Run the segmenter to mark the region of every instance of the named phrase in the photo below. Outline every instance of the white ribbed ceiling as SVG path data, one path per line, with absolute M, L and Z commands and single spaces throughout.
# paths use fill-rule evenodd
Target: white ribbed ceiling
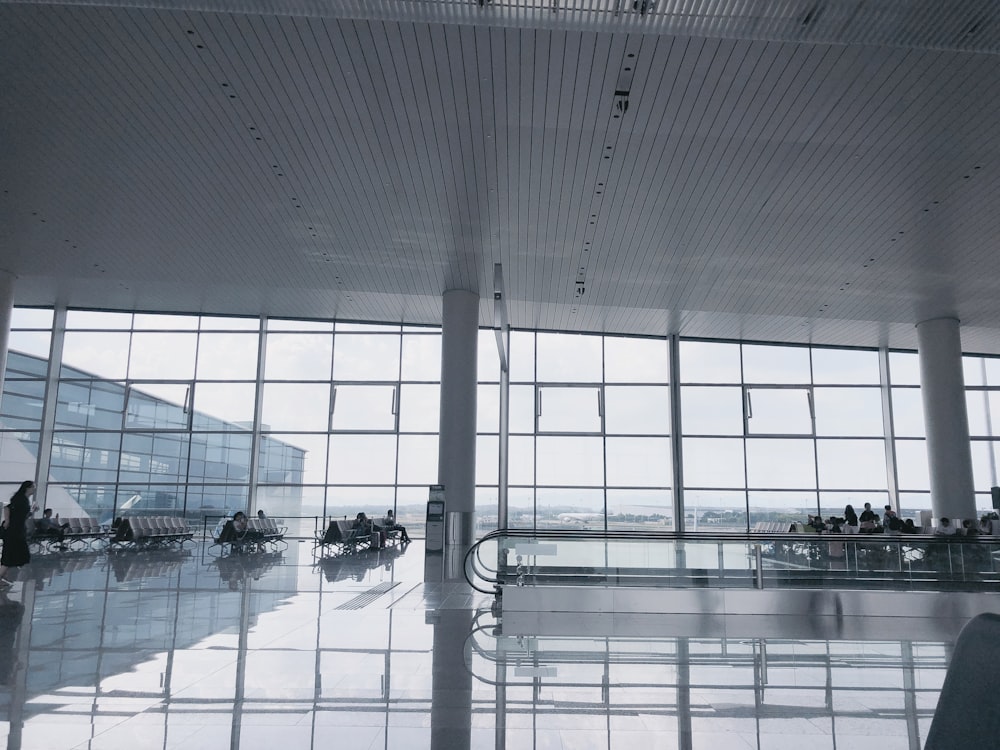
M 629 2 L 526 3 L 412 2 L 240 3 L 180 2 L 55 5 L 0 3 L 0 265 L 17 274 L 17 303 L 283 315 L 439 323 L 441 292 L 457 286 L 482 293 L 482 323 L 492 323 L 493 264 L 502 264 L 512 326 L 559 329 L 913 346 L 915 321 L 938 315 L 959 315 L 966 349 L 1000 353 L 998 126 L 1000 122 L 1000 11 L 994 2 L 657 2 L 644 14 Z

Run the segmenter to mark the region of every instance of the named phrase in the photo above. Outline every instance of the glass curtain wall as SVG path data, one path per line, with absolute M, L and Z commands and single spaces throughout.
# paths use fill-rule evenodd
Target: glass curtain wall
M 51 506 L 75 502 L 81 511 L 105 521 L 122 513 L 185 514 L 193 518 L 248 507 L 259 336 L 257 319 L 69 311 L 66 317 L 66 330 L 59 373 L 48 501 Z
M 62 515 L 88 514 L 105 521 L 121 513 L 186 513 L 191 519 L 253 506 L 276 516 L 352 516 L 361 510 L 377 518 L 393 507 L 401 523 L 420 528 L 429 486 L 437 481 L 441 338 L 439 328 L 312 321 L 69 310 L 55 386 L 56 409 L 50 429 L 42 426 L 54 312 L 19 308 L 14 311 L 0 425 L 0 456 L 9 479 L 34 475 L 41 440 L 52 439 L 49 502 Z M 692 340 L 678 342 L 680 436 L 672 436 L 668 339 L 512 331 L 510 360 L 509 525 L 524 528 L 684 528 L 690 530 L 744 530 L 761 521 L 802 521 L 807 514 L 841 514 L 846 504 L 884 506 L 898 487 L 898 506 L 910 517 L 931 507 L 917 354 L 889 351 L 880 370 L 880 353 L 870 350 Z M 978 508 L 991 508 L 990 487 L 997 485 L 1000 358 L 965 356 L 965 373 Z M 480 332 L 478 369 L 477 506 L 480 533 L 497 526 L 500 380 L 494 333 Z M 684 526 L 673 519 L 672 489 L 681 467 Z M 679 440 L 683 466 L 673 467 L 674 439 Z
M 847 503 L 860 508 L 865 501 L 880 509 L 889 501 L 878 351 L 681 340 L 680 344 L 681 404 L 685 529 L 744 530 L 760 522 L 804 522 L 807 515 L 841 515 Z
M 672 528 L 669 366 L 668 340 L 664 339 L 516 331 L 511 333 L 510 439 L 509 446 L 509 523 L 510 527 L 615 529 L 643 527 Z
M 963 360 L 972 454 L 974 483 L 977 493 L 977 506 L 983 514 L 994 508 L 990 488 L 1000 486 L 997 467 L 1000 462 L 1000 387 L 1000 358 L 965 356 Z
M 914 518 L 919 527 L 919 511 L 931 509 L 929 468 L 927 455 L 923 408 L 920 387 L 919 363 L 917 354 L 912 352 L 890 352 L 888 357 L 893 429 L 892 443 L 896 459 L 901 515 Z
M 312 534 L 312 516 L 368 514 L 378 518 L 394 508 L 401 523 L 422 524 L 428 485 L 436 482 L 440 347 L 440 329 L 270 319 L 262 332 L 259 318 L 69 311 L 57 380 L 48 501 L 61 516 L 90 515 L 106 522 L 121 514 L 183 514 L 197 520 L 253 506 L 289 520 L 292 534 Z M 16 309 L 14 315 L 0 428 L 5 474 L 35 476 L 53 318 L 52 311 Z
M 34 479 L 40 440 L 49 353 L 54 315 L 52 310 L 14 308 L 13 312 L 2 397 L 0 401 L 0 464 L 6 481 L 13 485 L 29 479 Z

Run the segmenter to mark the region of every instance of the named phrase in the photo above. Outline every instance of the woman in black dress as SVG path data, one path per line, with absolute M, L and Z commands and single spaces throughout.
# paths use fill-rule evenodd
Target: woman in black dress
M 848 529 L 848 533 L 857 533 L 859 521 L 858 516 L 852 505 L 848 504 L 845 508 L 844 513 L 844 518 L 847 526 L 852 528 Z
M 10 567 L 18 568 L 30 562 L 30 555 L 26 537 L 25 522 L 32 512 L 30 497 L 35 493 L 35 483 L 31 481 L 25 481 L 11 498 L 10 502 L 4 509 L 4 517 L 5 533 L 2 554 L 0 558 L 0 588 L 12 585 L 6 576 Z

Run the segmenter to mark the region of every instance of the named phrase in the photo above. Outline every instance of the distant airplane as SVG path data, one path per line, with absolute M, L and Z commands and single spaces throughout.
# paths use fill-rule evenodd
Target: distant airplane
M 563 513 L 558 516 L 559 522 L 565 524 L 584 524 L 599 521 L 603 521 L 604 517 L 604 513 Z

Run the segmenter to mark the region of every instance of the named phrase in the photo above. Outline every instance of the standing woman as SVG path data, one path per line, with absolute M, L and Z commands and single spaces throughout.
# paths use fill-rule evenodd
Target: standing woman
M 10 587 L 12 583 L 6 577 L 10 567 L 18 568 L 30 562 L 30 555 L 27 542 L 25 524 L 32 511 L 30 498 L 36 490 L 34 481 L 24 481 L 3 511 L 3 520 L 5 528 L 5 534 L 2 553 L 0 557 L 0 588 Z
M 858 516 L 852 505 L 848 504 L 845 508 L 844 513 L 844 517 L 847 528 L 845 529 L 846 533 L 858 533 L 859 529 L 859 521 Z

